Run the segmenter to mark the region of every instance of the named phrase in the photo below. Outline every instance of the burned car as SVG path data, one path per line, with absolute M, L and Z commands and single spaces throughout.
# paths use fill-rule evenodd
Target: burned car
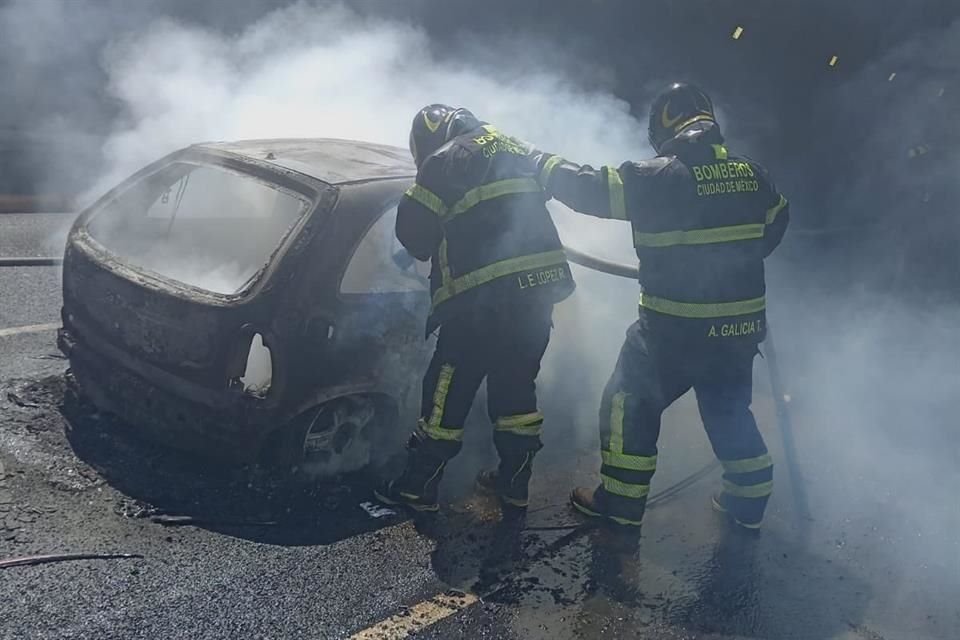
M 430 300 L 425 268 L 408 257 L 393 235 L 397 204 L 416 173 L 406 150 L 361 142 L 326 140 L 263 140 L 195 145 L 174 153 L 139 171 L 80 214 L 69 235 L 64 257 L 62 326 L 57 344 L 68 357 L 75 388 L 90 402 L 165 445 L 237 463 L 265 461 L 324 473 L 359 469 L 371 459 L 371 444 L 401 442 L 404 430 L 396 424 L 418 400 L 420 375 L 429 354 L 423 331 Z

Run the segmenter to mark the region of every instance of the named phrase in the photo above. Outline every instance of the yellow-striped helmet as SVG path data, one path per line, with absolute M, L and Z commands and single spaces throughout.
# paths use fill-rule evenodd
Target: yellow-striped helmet
M 651 107 L 648 130 L 649 140 L 652 146 L 659 152 L 663 145 L 689 127 L 702 122 L 717 123 L 712 102 L 706 93 L 694 85 L 683 83 L 673 83 L 658 96 Z
M 483 125 L 470 111 L 464 108 L 457 108 L 442 104 L 433 104 L 425 107 L 418 112 L 413 121 L 409 139 L 410 151 L 418 168 L 426 158 L 454 137 Z

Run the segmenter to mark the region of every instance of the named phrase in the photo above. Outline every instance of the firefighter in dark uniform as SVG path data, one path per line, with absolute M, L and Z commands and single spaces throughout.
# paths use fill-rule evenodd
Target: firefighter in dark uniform
M 573 293 L 574 285 L 559 236 L 545 205 L 548 199 L 538 180 L 538 167 L 530 155 L 531 147 L 482 122 L 466 109 L 432 104 L 415 115 L 409 143 L 418 171 L 416 181 L 399 204 L 396 229 L 398 239 L 412 256 L 422 261 L 431 260 L 432 309 L 427 325 L 427 335 L 440 328 L 436 350 L 424 378 L 421 416 L 408 444 L 408 461 L 402 475 L 375 491 L 378 499 L 388 504 L 403 504 L 419 511 L 437 511 L 437 488 L 446 465 L 461 449 L 464 423 L 480 384 L 486 379 L 489 417 L 494 424 L 494 442 L 500 457 L 498 470 L 482 473 L 477 484 L 498 494 L 504 508 L 520 514 L 527 504 L 527 489 L 533 457 L 541 447 L 542 415 L 538 409 L 534 383 L 551 334 L 553 305 Z
M 689 84 L 673 84 L 658 97 L 650 111 L 649 138 L 658 155 L 654 159 L 598 169 L 576 165 L 550 154 L 537 154 L 542 183 L 550 195 L 577 211 L 595 216 L 630 221 L 640 266 L 639 318 L 629 329 L 614 372 L 604 392 L 600 412 L 602 466 L 600 487 L 574 490 L 571 504 L 583 514 L 639 528 L 657 461 L 657 445 L 662 411 L 693 387 L 705 429 L 724 470 L 722 490 L 714 495 L 712 504 L 742 528 L 759 528 L 772 486 L 772 462 L 751 411 L 753 361 L 766 332 L 764 260 L 780 242 L 789 221 L 788 201 L 777 191 L 766 171 L 753 160 L 732 154 L 725 145 L 709 96 Z

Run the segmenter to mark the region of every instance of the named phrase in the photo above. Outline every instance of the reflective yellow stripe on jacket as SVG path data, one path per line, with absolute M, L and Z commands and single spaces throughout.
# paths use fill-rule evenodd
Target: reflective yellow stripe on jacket
M 433 212 L 446 222 L 453 218 L 466 212 L 482 202 L 510 195 L 542 192 L 542 188 L 539 182 L 533 178 L 511 178 L 482 185 L 469 191 L 457 202 L 448 208 L 440 197 L 419 184 L 415 184 L 406 191 L 406 195 Z
M 538 179 L 541 186 L 545 188 L 548 186 L 550 178 L 555 167 L 565 161 L 559 156 L 551 156 L 544 164 L 543 168 L 542 168 Z
M 766 211 L 765 222 L 688 230 L 679 230 L 654 233 L 634 232 L 634 245 L 639 248 L 659 248 L 677 246 L 721 243 L 755 239 L 763 239 L 767 226 L 774 223 L 779 213 L 787 206 L 788 202 L 784 196 L 780 195 L 778 204 Z
M 687 245 L 695 245 L 730 242 L 743 240 L 763 238 L 765 231 L 765 225 L 757 223 L 711 228 L 655 233 L 648 233 L 634 232 L 634 246 L 656 248 Z
M 624 184 L 617 168 L 609 165 L 606 169 L 608 180 L 608 189 L 610 213 L 611 218 L 619 220 L 627 220 L 627 215 L 625 205 L 625 199 Z
M 505 276 L 528 271 L 566 264 L 566 256 L 563 250 L 551 251 L 508 259 L 494 263 L 445 282 L 434 294 L 432 304 L 436 307 L 458 294 Z
M 418 184 L 414 184 L 404 194 L 433 212 L 439 216 L 443 216 L 447 210 L 441 198 L 429 190 Z
M 718 318 L 745 315 L 756 313 L 765 310 L 765 297 L 761 297 L 743 301 L 712 303 L 693 303 L 679 302 L 641 293 L 640 306 L 663 314 L 686 318 L 703 319 Z
M 534 178 L 512 178 L 485 184 L 471 190 L 462 198 L 440 216 L 446 221 L 464 213 L 482 202 L 510 195 L 525 193 L 538 193 L 543 191 L 540 185 Z

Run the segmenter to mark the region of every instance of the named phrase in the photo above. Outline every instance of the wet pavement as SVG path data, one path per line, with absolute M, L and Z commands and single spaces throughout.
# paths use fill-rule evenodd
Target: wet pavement
M 373 517 L 361 505 L 369 499 L 370 479 L 365 474 L 295 489 L 249 470 L 214 469 L 139 440 L 131 430 L 72 398 L 60 374 L 37 381 L 3 384 L 0 456 L 5 470 L 0 485 L 0 556 L 68 552 L 137 553 L 144 559 L 85 561 L 4 570 L 0 598 L 6 603 L 1 638 L 305 637 L 344 638 L 439 593 L 455 589 L 479 595 L 481 600 L 419 632 L 420 638 L 954 638 L 960 622 L 955 603 L 956 573 L 928 566 L 906 573 L 897 554 L 904 541 L 885 539 L 880 523 L 854 518 L 843 522 L 799 521 L 789 503 L 788 479 L 781 472 L 765 530 L 758 536 L 737 533 L 707 506 L 718 472 L 652 506 L 638 550 L 612 532 L 585 527 L 563 504 L 571 478 L 589 481 L 595 458 L 589 450 L 576 454 L 576 468 L 558 465 L 552 454 L 538 467 L 530 511 L 523 531 L 499 526 L 495 506 L 471 494 L 446 503 L 440 517 L 413 521 L 402 515 Z M 667 468 L 655 481 L 658 494 L 696 469 Z M 706 446 L 689 457 L 709 464 Z
M 258 469 L 222 469 L 142 441 L 131 427 L 100 413 L 73 394 L 49 332 L 0 339 L 0 559 L 48 553 L 135 553 L 143 559 L 88 560 L 0 570 L 0 638 L 347 638 L 396 615 L 401 622 L 376 638 L 403 637 L 398 630 L 415 629 L 411 637 L 516 639 L 659 638 L 669 639 L 802 638 L 949 640 L 960 637 L 960 527 L 960 507 L 949 488 L 959 486 L 955 450 L 934 451 L 922 445 L 923 425 L 914 426 L 911 446 L 894 455 L 865 442 L 855 457 L 841 430 L 799 392 L 791 404 L 808 514 L 798 512 L 761 360 L 754 407 L 776 461 L 776 487 L 764 529 L 757 537 L 734 531 L 708 505 L 719 475 L 689 395 L 665 414 L 660 468 L 639 548 L 612 532 L 586 527 L 565 505 L 572 484 L 597 481 L 592 429 L 558 389 L 545 385 L 548 440 L 535 468 L 530 511 L 522 528 L 501 525 L 494 505 L 470 491 L 472 475 L 492 457 L 481 415 L 474 415 L 464 457 L 445 482 L 441 515 L 417 520 L 369 504 L 374 472 L 296 486 Z M 58 303 L 45 269 L 22 274 L 0 272 L 0 289 L 24 278 L 33 283 L 38 316 L 14 316 L 17 322 L 55 322 Z M 404 625 L 438 594 L 451 594 L 457 604 L 428 626 Z M 944 500 L 919 506 L 910 487 L 927 488 L 934 482 L 944 487 Z
M 75 216 L 71 214 L 53 213 L 30 213 L 24 214 L 0 214 L 0 257 L 31 257 L 62 256 L 68 230 Z

